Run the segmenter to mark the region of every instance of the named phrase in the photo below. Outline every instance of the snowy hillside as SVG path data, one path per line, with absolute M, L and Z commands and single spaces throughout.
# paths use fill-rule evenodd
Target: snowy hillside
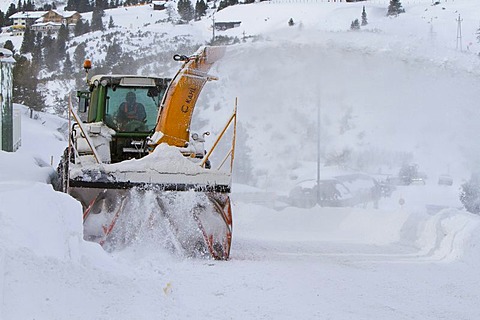
M 458 197 L 460 185 L 479 167 L 480 153 L 475 139 L 480 116 L 478 111 L 480 64 L 476 34 L 480 2 L 464 0 L 447 1 L 433 7 L 430 0 L 404 1 L 405 13 L 396 18 L 386 18 L 386 0 L 352 3 L 271 1 L 227 8 L 215 14 L 215 21 L 242 21 L 241 26 L 216 34 L 239 38 L 239 43 L 228 47 L 225 57 L 210 71 L 220 79 L 207 84 L 198 102 L 192 130 L 213 132 L 207 143 L 211 145 L 233 109 L 234 101 L 238 97 L 238 138 L 232 199 L 234 224 L 231 259 L 226 262 L 189 258 L 165 249 L 165 237 L 156 230 L 143 230 L 129 248 L 108 254 L 99 245 L 83 241 L 81 204 L 67 195 L 57 192 L 48 184 L 64 148 L 66 121 L 50 114 L 39 113 L 34 120 L 22 105 L 22 147 L 17 153 L 0 153 L 0 320 L 15 319 L 294 319 L 476 319 L 480 313 L 479 265 L 480 217 L 464 211 Z M 168 76 L 178 68 L 170 53 L 188 54 L 211 38 L 210 19 L 175 26 L 165 22 L 166 12 L 152 12 L 149 6 L 106 10 L 107 21 L 111 15 L 117 26 L 104 34 L 129 35 L 121 44 L 139 63 L 138 71 Z M 318 147 L 321 155 L 321 179 L 354 171 L 378 177 L 397 174 L 404 159 L 416 164 L 424 174 L 424 185 L 397 186 L 388 197 L 350 207 L 293 207 L 285 200 L 292 189 L 306 180 L 316 179 Z M 83 41 L 94 62 L 104 57 L 94 51 L 106 44 L 108 37 L 98 32 L 70 40 L 70 51 Z M 60 94 L 74 89 L 73 81 L 56 81 L 48 82 L 46 90 Z M 349 31 L 351 20 L 358 19 L 365 4 L 369 24 L 358 31 Z M 457 15 L 462 14 L 462 51 L 457 48 Z M 325 165 L 344 154 L 349 155 L 342 168 Z M 453 178 L 453 185 L 438 185 L 439 176 L 447 173 Z M 140 204 L 136 213 L 141 215 L 149 206 Z

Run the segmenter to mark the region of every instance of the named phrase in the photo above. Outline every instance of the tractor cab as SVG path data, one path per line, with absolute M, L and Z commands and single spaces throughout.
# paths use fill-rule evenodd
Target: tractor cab
M 89 81 L 89 90 L 76 92 L 79 99 L 79 115 L 85 123 L 102 123 L 115 132 L 110 143 L 111 159 L 113 163 L 133 158 L 139 158 L 148 153 L 146 139 L 153 131 L 156 125 L 159 108 L 166 91 L 170 79 L 152 77 L 111 75 L 95 75 Z

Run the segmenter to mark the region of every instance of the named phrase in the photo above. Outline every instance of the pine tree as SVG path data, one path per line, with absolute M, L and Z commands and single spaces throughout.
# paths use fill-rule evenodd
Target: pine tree
M 32 65 L 33 65 L 40 69 L 43 65 L 43 57 L 42 50 L 43 46 L 42 39 L 42 35 L 39 31 L 35 37 L 35 40 L 32 53 Z
M 81 35 L 84 34 L 84 24 L 82 19 L 79 19 L 76 23 L 74 29 L 74 36 L 76 37 Z
M 6 17 L 8 18 L 12 15 L 18 12 L 17 11 L 15 4 L 11 3 L 6 13 Z M 12 23 L 10 19 L 9 18 L 6 24 L 7 25 L 11 25 L 13 22 Z
M 33 31 L 28 27 L 27 27 L 24 32 L 22 44 L 20 50 L 21 53 L 25 53 L 32 52 L 35 38 L 35 35 Z
M 466 210 L 472 213 L 479 214 L 480 212 L 480 178 L 479 174 L 473 174 L 470 180 L 465 183 L 461 186 L 460 200 L 464 206 Z
M 225 8 L 228 7 L 228 1 L 226 0 L 221 0 L 218 7 L 218 11 L 220 11 Z
M 11 51 L 12 51 L 13 55 L 15 53 L 14 48 L 13 42 L 11 40 L 7 40 L 4 45 L 3 48 L 7 49 Z
M 358 19 L 354 19 L 356 20 L 352 21 L 350 28 L 352 30 L 359 30 L 360 28 L 360 24 Z
M 92 14 L 91 27 L 91 31 L 103 31 L 104 29 L 102 17 L 104 16 L 104 12 L 103 9 L 99 8 L 96 7 L 93 11 Z
M 187 22 L 193 19 L 194 18 L 194 14 L 195 12 L 190 0 L 179 0 L 177 5 L 177 9 L 181 19 Z
M 206 15 L 207 6 L 204 0 L 197 0 L 195 7 L 195 20 L 200 20 L 201 18 L 202 17 Z
M 387 12 L 387 16 L 398 16 L 400 13 L 404 13 L 405 11 L 402 7 L 400 0 L 390 0 L 390 4 L 389 4 Z
M 24 104 L 38 111 L 42 111 L 45 107 L 45 99 L 41 92 L 38 89 L 38 69 L 33 65 L 29 61 L 24 55 L 15 55 L 16 62 L 13 68 L 13 102 Z
M 64 61 L 62 73 L 65 79 L 71 78 L 74 71 L 73 64 L 70 58 L 70 55 L 67 53 Z
M 33 11 L 35 10 L 35 6 L 33 1 L 29 0 L 28 0 L 25 5 L 24 8 L 25 11 Z
M 114 17 L 110 16 L 108 27 L 110 29 L 115 27 L 114 20 L 113 22 L 113 18 Z
M 59 57 L 59 51 L 52 36 L 49 31 L 49 33 L 43 37 L 43 47 L 45 60 L 45 64 L 48 70 L 51 71 L 55 71 L 58 65 Z
M 75 49 L 73 57 L 73 62 L 76 67 L 84 66 L 82 65 L 87 57 L 86 54 L 86 44 L 84 43 L 80 43 Z
M 84 22 L 83 31 L 84 34 L 87 33 L 91 32 L 91 27 L 88 20 Z
M 0 27 L 2 27 L 6 26 L 6 18 L 4 13 L 0 10 Z
M 56 43 L 58 55 L 58 60 L 63 60 L 65 56 L 66 50 L 66 44 L 68 40 L 69 36 L 69 32 L 68 27 L 63 24 L 62 24 L 58 32 Z
M 366 10 L 365 11 L 365 6 L 363 6 L 363 9 L 361 17 L 362 19 L 361 26 L 365 26 L 368 25 Z
M 118 64 L 121 58 L 122 53 L 122 49 L 120 45 L 118 44 L 116 40 L 113 40 L 112 44 L 108 47 L 105 58 L 105 63 L 108 68 L 112 68 L 117 64 Z

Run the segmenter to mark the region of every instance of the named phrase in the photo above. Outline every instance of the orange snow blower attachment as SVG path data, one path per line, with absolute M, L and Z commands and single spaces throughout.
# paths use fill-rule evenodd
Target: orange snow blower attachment
M 233 123 L 232 146 L 226 157 L 231 159 L 230 169 L 212 169 L 208 158 L 227 128 L 224 129 L 208 154 L 204 147 L 205 137 L 190 132 L 191 119 L 198 98 L 205 83 L 216 78 L 208 74 L 213 64 L 224 55 L 225 47 L 203 47 L 191 56 L 175 55 L 173 59 L 184 63 L 173 79 L 138 76 L 110 75 L 96 75 L 88 81 L 89 91 L 78 91 L 79 106 L 85 106 L 85 116 L 79 115 L 70 107 L 74 120 L 70 134 L 70 144 L 59 167 L 59 181 L 57 189 L 68 193 L 80 201 L 84 208 L 84 238 L 98 243 L 110 250 L 128 244 L 134 233 L 138 239 L 139 225 L 150 228 L 158 227 L 159 232 L 169 239 L 169 247 L 190 255 L 207 255 L 216 259 L 228 259 L 230 251 L 232 227 L 232 216 L 229 198 L 235 141 L 236 108 L 226 128 Z

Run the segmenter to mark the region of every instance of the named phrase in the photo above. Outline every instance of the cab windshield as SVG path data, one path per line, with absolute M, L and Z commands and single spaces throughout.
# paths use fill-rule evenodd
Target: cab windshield
M 148 132 L 155 128 L 159 104 L 163 93 L 158 92 L 157 88 L 152 87 L 148 88 L 128 87 L 118 87 L 114 90 L 107 87 L 106 98 L 105 123 L 110 127 L 118 132 Z

